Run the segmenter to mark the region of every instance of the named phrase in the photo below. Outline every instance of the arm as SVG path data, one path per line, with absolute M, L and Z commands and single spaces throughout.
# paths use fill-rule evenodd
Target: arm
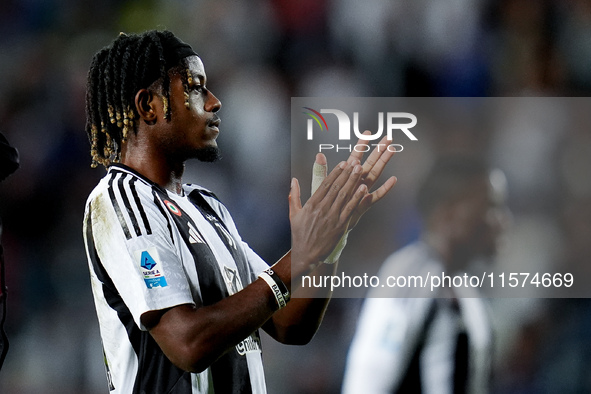
M 267 283 L 258 279 L 241 291 L 213 305 L 197 308 L 191 305 L 181 305 L 163 310 L 146 312 L 141 315 L 141 323 L 146 327 L 165 354 L 174 364 L 188 371 L 202 371 L 223 354 L 265 323 L 273 314 L 276 308 L 275 299 Z M 287 285 L 291 283 L 292 276 L 291 264 L 295 267 L 294 271 L 302 275 L 310 272 L 310 267 L 328 255 L 344 231 L 352 213 L 366 193 L 365 187 L 358 187 L 361 171 L 360 165 L 343 163 L 326 178 L 324 192 L 309 200 L 304 207 L 298 206 L 298 212 L 292 218 L 292 230 L 296 247 L 273 267 Z M 295 179 L 292 184 L 292 195 L 297 195 L 299 204 L 299 187 Z M 294 252 L 298 257 L 297 261 L 293 258 Z
M 212 305 L 198 308 L 192 305 L 181 305 L 162 311 L 153 311 L 145 313 L 141 316 L 142 321 L 167 357 L 177 366 L 184 370 L 192 372 L 200 372 L 204 370 L 226 352 L 253 332 L 272 316 L 275 309 L 275 301 L 268 285 L 259 278 L 241 291 Z
M 300 344 L 307 343 L 313 336 L 321 321 L 330 297 L 330 290 L 320 289 L 318 294 L 305 294 L 310 298 L 293 298 L 283 310 L 275 312 L 276 302 L 269 286 L 260 278 L 241 291 L 213 305 L 200 308 L 184 305 L 161 311 L 154 311 L 143 314 L 141 319 L 163 351 L 177 366 L 190 371 L 202 371 L 223 354 L 261 326 L 273 337 L 283 343 Z M 355 223 L 367 209 L 385 195 L 396 182 L 392 177 L 380 188 L 373 193 L 368 193 L 368 185 L 372 186 L 376 178 L 368 178 L 368 173 L 377 166 L 366 162 L 362 167 L 356 154 L 347 161 L 340 164 L 322 182 L 317 192 L 302 207 L 297 179 L 293 179 L 290 197 L 290 218 L 292 230 L 292 250 L 280 259 L 273 267 L 275 271 L 292 292 L 291 283 L 298 283 L 302 275 L 333 275 L 337 266 L 318 263 L 328 256 L 355 217 Z M 389 160 L 389 156 L 384 156 L 383 165 Z M 378 167 L 376 179 L 383 169 Z
M 293 292 L 291 300 L 286 307 L 274 313 L 272 317 L 262 328 L 272 337 L 281 343 L 295 345 L 303 345 L 308 343 L 313 337 L 320 325 L 329 302 L 331 295 L 330 289 L 317 288 L 309 289 L 296 289 L 292 287 Z M 311 276 L 323 276 L 336 274 L 337 264 L 321 264 L 307 274 Z M 299 278 L 293 278 L 291 284 L 300 283 Z M 291 251 L 284 258 L 291 260 Z

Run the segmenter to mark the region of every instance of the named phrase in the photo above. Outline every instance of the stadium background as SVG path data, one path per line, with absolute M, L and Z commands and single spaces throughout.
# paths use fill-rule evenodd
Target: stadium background
M 193 45 L 204 60 L 211 90 L 223 101 L 220 143 L 225 158 L 217 165 L 190 164 L 186 179 L 213 189 L 229 207 L 245 239 L 267 260 L 274 262 L 289 245 L 287 202 L 290 175 L 289 140 L 290 96 L 587 96 L 591 90 L 591 2 L 586 0 L 436 0 L 375 0 L 361 1 L 349 0 L 157 1 L 2 0 L 0 20 L 0 129 L 21 152 L 21 169 L 0 186 L 0 202 L 9 291 L 7 329 L 12 344 L 0 377 L 0 393 L 103 393 L 106 389 L 97 325 L 90 290 L 81 232 L 84 201 L 104 171 L 91 169 L 84 127 L 84 95 L 86 74 L 91 56 L 121 31 L 131 32 L 166 27 Z M 427 153 L 468 152 L 483 154 L 507 173 L 511 190 L 509 203 L 514 215 L 510 246 L 500 259 L 527 259 L 548 267 L 588 265 L 591 250 L 591 181 L 585 170 L 590 169 L 591 133 L 588 127 L 556 127 L 557 114 L 549 107 L 534 128 L 483 131 L 476 127 L 460 128 L 429 137 Z M 491 300 L 497 338 L 495 393 L 590 391 L 591 341 L 591 306 L 587 300 L 519 300 Z M 361 301 L 354 299 L 335 299 L 316 338 L 306 347 L 284 347 L 264 339 L 267 380 L 270 393 L 333 393 L 339 391 L 345 357 Z M 433 155 L 418 156 L 412 167 L 393 166 L 393 173 L 407 177 L 409 186 L 399 184 L 388 201 L 392 215 L 391 239 L 373 250 L 372 261 L 378 265 L 384 257 L 416 236 L 417 220 L 412 205 L 412 181 L 419 178 Z

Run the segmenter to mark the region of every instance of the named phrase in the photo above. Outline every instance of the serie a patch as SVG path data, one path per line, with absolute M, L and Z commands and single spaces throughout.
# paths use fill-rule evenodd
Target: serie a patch
M 166 287 L 167 283 L 164 271 L 156 248 L 152 247 L 145 250 L 141 250 L 135 251 L 135 257 L 139 264 L 139 269 L 140 269 L 147 287 L 150 289 L 157 287 Z

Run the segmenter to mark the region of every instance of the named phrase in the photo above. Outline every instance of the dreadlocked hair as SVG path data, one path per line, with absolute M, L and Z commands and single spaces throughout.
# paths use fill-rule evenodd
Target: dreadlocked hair
M 163 43 L 167 39 L 174 36 L 172 32 L 151 30 L 138 35 L 121 33 L 110 45 L 102 49 L 94 56 L 88 73 L 86 99 L 86 130 L 91 146 L 91 168 L 101 164 L 107 168 L 111 163 L 120 161 L 122 145 L 126 140 L 130 132 L 137 132 L 135 119 L 139 118 L 134 102 L 137 91 L 143 88 L 148 88 L 150 77 L 156 75 L 160 77 L 154 79 L 160 81 L 165 118 L 170 118 L 170 80 L 165 63 Z M 179 66 L 185 66 L 185 62 L 181 61 Z M 186 85 L 186 76 L 182 82 Z

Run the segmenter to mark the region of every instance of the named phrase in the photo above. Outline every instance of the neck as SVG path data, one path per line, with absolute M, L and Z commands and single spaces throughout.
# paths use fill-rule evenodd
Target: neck
M 170 172 L 166 182 L 166 184 L 159 184 L 168 190 L 176 194 L 180 195 L 182 192 L 182 177 L 184 172 L 185 166 L 183 162 L 177 170 L 173 170 Z
M 122 149 L 121 163 L 133 169 L 161 187 L 176 194 L 181 194 L 182 190 L 182 178 L 185 167 L 184 161 L 167 158 L 157 152 L 152 152 L 146 146 L 141 149 Z
M 463 269 L 467 264 L 468 261 L 461 251 L 454 247 L 453 243 L 443 235 L 436 232 L 428 232 L 424 235 L 423 240 L 430 248 L 434 250 L 444 266 L 447 270 L 456 271 Z

